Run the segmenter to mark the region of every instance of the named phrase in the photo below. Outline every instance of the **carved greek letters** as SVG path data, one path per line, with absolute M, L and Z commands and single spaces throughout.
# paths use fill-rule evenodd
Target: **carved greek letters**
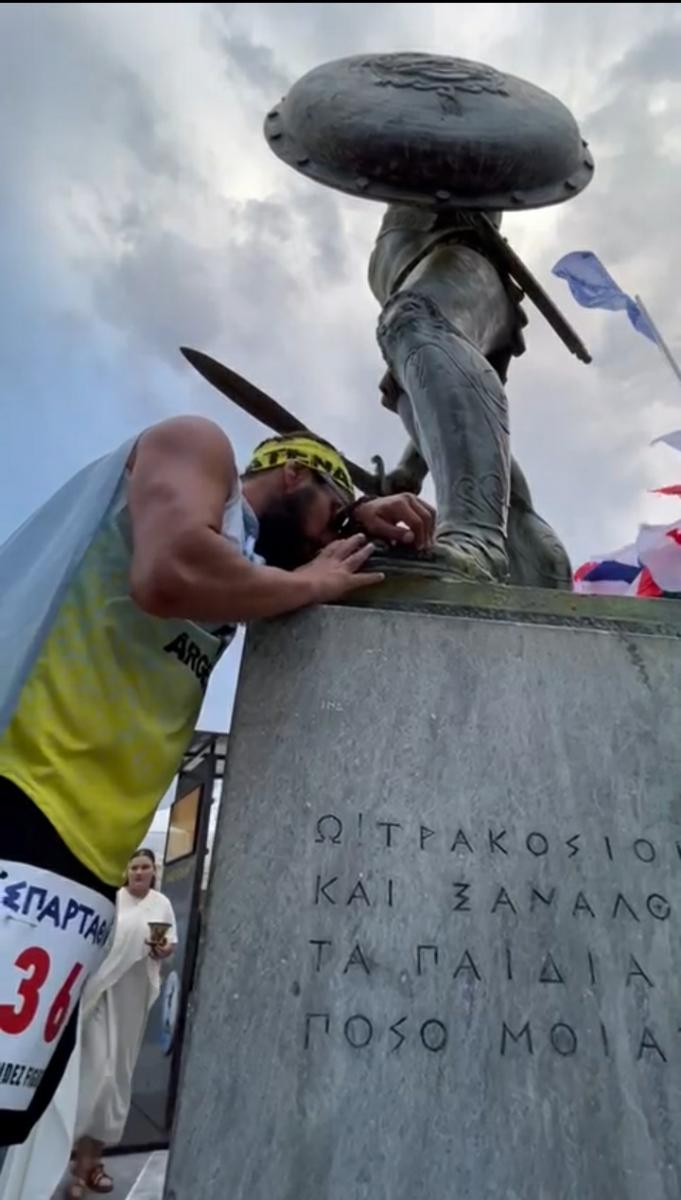
M 536 857 L 540 857 L 547 854 L 549 846 L 547 838 L 543 834 L 536 832 L 532 832 L 527 835 L 526 844 L 528 851 Z
M 481 976 L 476 965 L 471 956 L 470 952 L 466 949 L 463 954 L 460 961 L 453 974 L 453 979 L 457 979 L 459 975 L 462 971 L 468 972 L 471 977 L 479 981 L 481 980 Z
M 373 1035 L 373 1026 L 371 1021 L 367 1017 L 360 1014 L 355 1014 L 346 1020 L 344 1027 L 344 1036 L 349 1045 L 356 1049 L 365 1048 L 371 1042 Z
M 508 855 L 508 849 L 502 844 L 502 840 L 506 837 L 506 829 L 495 835 L 492 829 L 488 829 L 489 846 L 490 852 L 499 851 L 505 855 Z
M 416 811 L 375 811 L 366 800 L 360 813 L 329 798 L 321 815 L 314 813 L 306 832 L 306 853 L 313 856 L 310 874 L 301 871 L 300 904 L 304 931 L 294 961 L 282 956 L 282 1004 L 294 1006 L 304 1051 L 324 1055 L 331 1046 L 375 1069 L 379 1057 L 399 1054 L 406 1071 L 418 1055 L 434 1074 L 457 1054 L 477 1022 L 479 1044 L 504 1060 L 499 1079 L 515 1085 L 542 1055 L 557 1073 L 629 1061 L 643 1076 L 681 1065 L 681 1012 L 669 1026 L 669 963 L 663 948 L 679 937 L 681 839 L 664 838 L 652 820 L 642 828 L 621 827 L 553 828 L 538 817 L 517 825 L 521 806 L 476 817 L 470 806 L 453 804 L 451 821 L 429 814 L 435 829 Z M 59 903 L 47 891 L 14 881 L 0 884 L 0 903 L 10 919 L 23 913 L 33 922 L 80 929 L 81 936 L 94 936 L 94 912 L 73 901 Z M 676 1042 L 668 1033 L 679 1025 Z
M 513 902 L 504 887 L 500 887 L 491 910 L 492 913 L 495 913 L 499 907 L 507 907 L 515 914 L 517 914 L 517 910 Z
M 545 984 L 564 984 L 565 980 L 559 970 L 551 953 L 549 951 L 544 960 L 539 977 L 539 982 Z
M 584 912 L 588 913 L 594 919 L 595 914 L 583 892 L 579 891 L 577 895 L 572 911 L 573 916 L 575 916 L 579 913 Z
M 343 825 L 341 820 L 333 814 L 328 814 L 319 818 L 316 828 L 317 832 L 315 839 L 315 843 L 323 843 L 328 840 L 331 844 L 341 844 L 342 839 Z
M 647 897 L 646 903 L 646 907 L 651 916 L 658 920 L 662 921 L 668 919 L 671 911 L 671 906 L 664 896 L 654 893 Z
M 556 892 L 555 885 L 546 896 L 535 887 L 531 888 L 530 910 L 534 911 L 537 903 L 540 903 L 549 907 L 553 902 Z
M 417 945 L 417 973 L 420 977 L 424 972 L 424 963 L 426 954 L 431 955 L 434 966 L 438 966 L 438 946 L 430 944 Z
M 667 1058 L 657 1041 L 651 1030 L 646 1026 L 643 1031 L 637 1056 L 639 1061 L 646 1053 L 651 1052 L 659 1057 L 659 1059 L 666 1063 Z
M 463 830 L 459 829 L 451 846 L 451 852 L 455 852 L 459 847 L 463 847 L 468 853 L 473 853 L 473 848 L 470 843 Z
M 386 821 L 377 821 L 377 828 L 385 830 L 385 844 L 386 848 L 391 848 L 393 844 L 393 829 L 402 829 L 402 824 L 398 822 Z
M 336 905 L 336 900 L 328 890 L 339 880 L 336 875 L 324 883 L 321 875 L 317 875 L 315 887 L 315 905 L 321 904 L 322 898 L 332 905 Z
M 389 1026 L 389 1031 L 394 1034 L 397 1040 L 391 1047 L 391 1052 L 395 1052 L 398 1051 L 406 1039 L 400 1028 L 407 1020 L 407 1016 L 403 1016 L 394 1023 Z
M 533 1048 L 530 1024 L 528 1020 L 517 1033 L 512 1030 L 504 1020 L 502 1025 L 501 1044 L 500 1052 L 501 1056 L 506 1056 L 507 1039 L 516 1044 L 524 1038 L 527 1051 L 531 1056 L 533 1053 Z
M 470 900 L 468 894 L 470 888 L 470 884 L 461 882 L 454 882 L 453 886 L 455 890 L 455 902 L 453 907 L 453 911 L 460 912 L 466 912 L 470 911 Z
M 446 1027 L 440 1020 L 434 1019 L 429 1019 L 422 1024 L 420 1031 L 421 1042 L 427 1050 L 437 1053 L 443 1050 L 447 1043 L 448 1036 Z
M 325 939 L 320 940 L 310 939 L 310 945 L 314 946 L 317 948 L 315 969 L 318 974 L 321 969 L 322 959 L 324 947 L 331 947 L 332 943 L 331 940 Z
M 323 1021 L 323 1028 L 324 1034 L 328 1035 L 330 1028 L 330 1013 L 307 1013 L 305 1017 L 305 1025 L 304 1048 L 307 1050 L 310 1046 L 312 1026 L 312 1021 Z
M 343 970 L 343 974 L 347 974 L 350 968 L 354 966 L 362 969 L 367 976 L 371 974 L 369 966 L 359 943 L 356 943 L 348 960 Z
M 563 1057 L 571 1056 L 577 1051 L 577 1036 L 571 1026 L 563 1022 L 556 1022 L 552 1027 L 550 1031 L 550 1041 L 555 1052 Z

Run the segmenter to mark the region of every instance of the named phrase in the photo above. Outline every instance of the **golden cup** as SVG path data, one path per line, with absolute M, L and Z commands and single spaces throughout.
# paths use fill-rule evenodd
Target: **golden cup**
M 167 932 L 171 927 L 170 923 L 166 922 L 148 922 L 148 926 L 150 933 L 150 944 L 153 946 L 163 946 L 166 940 L 166 936 Z

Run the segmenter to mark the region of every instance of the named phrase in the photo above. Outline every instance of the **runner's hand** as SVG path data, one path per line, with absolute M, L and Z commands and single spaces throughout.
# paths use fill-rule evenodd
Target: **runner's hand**
M 341 599 L 355 591 L 382 582 L 384 578 L 383 574 L 375 572 L 358 573 L 374 551 L 373 543 L 368 543 L 364 534 L 358 534 L 349 538 L 335 541 L 327 546 L 309 563 L 297 570 L 296 574 L 305 574 L 313 584 L 314 604 L 326 603 Z
M 365 501 L 357 507 L 353 515 L 353 520 L 363 528 L 370 536 L 394 543 L 399 543 L 410 546 L 417 550 L 425 550 L 431 548 L 435 529 L 436 512 L 430 505 L 412 494 L 405 493 L 396 495 L 384 496 Z

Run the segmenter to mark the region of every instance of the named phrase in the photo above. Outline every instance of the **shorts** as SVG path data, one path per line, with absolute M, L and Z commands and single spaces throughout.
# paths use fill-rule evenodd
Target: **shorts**
M 66 880 L 89 888 L 115 905 L 116 889 L 102 882 L 72 854 L 43 813 L 23 791 L 4 777 L 0 777 L 0 858 L 50 871 Z M 23 1143 L 50 1102 L 62 1078 L 75 1044 L 78 1015 L 77 1004 L 59 1038 L 28 1107 L 21 1111 L 0 1108 L 0 1147 Z

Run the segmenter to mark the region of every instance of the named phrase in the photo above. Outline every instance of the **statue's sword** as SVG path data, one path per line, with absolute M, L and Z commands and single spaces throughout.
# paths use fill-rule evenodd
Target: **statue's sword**
M 290 434 L 304 429 L 309 433 L 313 432 L 279 403 L 250 382 L 208 355 L 187 347 L 181 347 L 181 352 L 188 361 L 206 380 L 243 410 L 278 434 Z M 376 474 L 372 474 L 343 455 L 350 474 L 357 488 L 367 495 L 381 495 L 381 464 L 374 459 L 377 469 Z

